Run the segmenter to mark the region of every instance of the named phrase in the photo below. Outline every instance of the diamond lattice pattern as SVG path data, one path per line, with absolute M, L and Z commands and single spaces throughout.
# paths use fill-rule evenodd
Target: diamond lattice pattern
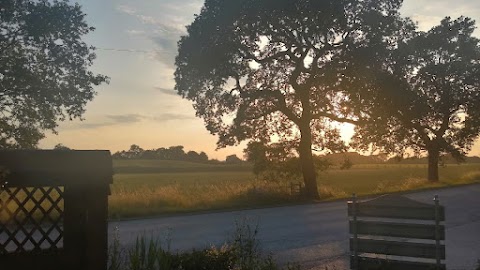
M 8 188 L 0 189 L 0 254 L 13 253 L 18 253 L 31 251 L 59 249 L 63 246 L 63 211 L 64 213 L 63 187 L 10 187 Z

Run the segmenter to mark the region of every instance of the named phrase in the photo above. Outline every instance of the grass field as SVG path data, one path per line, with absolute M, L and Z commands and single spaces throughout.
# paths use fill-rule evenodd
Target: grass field
M 114 219 L 206 210 L 223 209 L 233 209 L 292 203 L 298 202 L 298 198 L 290 195 L 290 183 L 301 180 L 297 179 L 267 182 L 256 180 L 248 165 L 203 164 L 175 161 L 132 160 L 115 160 L 114 165 L 115 173 L 112 194 L 109 199 L 110 206 L 109 211 L 110 217 Z M 368 164 L 354 166 L 348 170 L 332 169 L 322 173 L 318 177 L 319 189 L 322 199 L 328 200 L 347 197 L 354 193 L 365 195 L 462 184 L 476 182 L 480 182 L 480 164 L 449 165 L 440 168 L 440 182 L 432 184 L 425 181 L 427 170 L 426 165 L 411 164 L 399 165 L 384 165 Z

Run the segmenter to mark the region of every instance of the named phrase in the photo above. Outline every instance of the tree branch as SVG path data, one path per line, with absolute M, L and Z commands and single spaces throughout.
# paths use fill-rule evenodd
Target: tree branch
M 285 98 L 285 96 L 279 91 L 273 91 L 274 93 L 275 98 L 276 96 L 278 110 L 284 114 L 286 116 L 293 122 L 297 125 L 299 125 L 300 121 L 300 117 L 296 116 L 294 112 L 288 108 Z
M 317 113 L 313 114 L 312 115 L 312 119 L 319 119 L 323 117 L 328 118 L 331 120 L 342 123 L 348 123 L 356 125 L 366 123 L 366 120 L 360 119 L 356 120 L 348 118 L 338 116 L 334 114 L 322 112 Z
M 279 58 L 284 57 L 287 55 L 290 55 L 291 53 L 289 49 L 287 49 L 287 50 L 279 52 L 267 57 L 261 58 L 259 58 L 252 54 L 253 53 L 245 52 L 241 56 L 248 60 L 252 60 L 260 64 L 268 62 Z

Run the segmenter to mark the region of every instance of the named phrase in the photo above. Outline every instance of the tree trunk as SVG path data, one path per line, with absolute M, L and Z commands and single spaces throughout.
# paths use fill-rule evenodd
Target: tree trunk
M 312 142 L 311 128 L 310 128 L 309 124 L 305 124 L 300 127 L 301 137 L 299 149 L 300 160 L 302 168 L 302 170 L 305 186 L 305 194 L 308 199 L 319 199 L 320 197 L 318 191 L 316 177 L 316 173 L 313 161 L 312 152 L 311 148 Z
M 431 182 L 438 182 L 439 180 L 438 166 L 439 160 L 439 150 L 434 148 L 428 150 L 428 180 Z

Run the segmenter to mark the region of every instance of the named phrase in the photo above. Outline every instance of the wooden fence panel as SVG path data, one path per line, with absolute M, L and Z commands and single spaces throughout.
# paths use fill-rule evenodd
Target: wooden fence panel
M 107 266 L 107 250 L 108 246 L 107 219 L 108 195 L 113 173 L 111 156 L 108 151 L 65 151 L 43 150 L 0 150 L 0 165 L 4 176 L 0 181 L 0 268 L 21 270 L 34 269 L 104 270 Z
M 358 234 L 379 236 L 398 237 L 408 238 L 425 239 L 436 239 L 436 228 L 435 224 L 409 224 L 393 222 L 370 221 L 366 221 L 360 220 L 356 224 Z M 445 237 L 445 225 L 439 225 L 439 239 L 444 241 Z M 350 233 L 353 234 L 353 221 L 350 221 Z
M 431 263 L 420 262 L 406 261 L 393 260 L 382 258 L 374 258 L 360 257 L 358 261 L 358 269 L 379 270 L 387 269 L 390 270 L 446 270 L 446 264 L 441 264 L 438 266 L 436 266 Z M 350 261 L 352 266 L 354 262 L 354 256 L 351 256 Z
M 358 217 L 379 217 L 386 218 L 407 219 L 430 220 L 435 220 L 435 206 L 415 201 L 405 197 L 396 195 L 390 195 L 386 196 L 382 196 L 376 199 L 359 203 L 357 205 L 356 213 Z M 439 206 L 438 212 L 440 221 L 445 221 L 445 212 L 443 206 Z M 348 202 L 348 215 L 353 216 L 353 202 Z
M 445 212 L 444 207 L 439 205 L 438 199 L 436 195 L 434 205 L 418 202 L 402 196 L 394 195 L 385 195 L 370 201 L 358 202 L 354 194 L 353 200 L 348 203 L 348 214 L 351 219 L 349 223 L 351 262 L 351 268 L 356 270 L 371 269 L 445 269 L 445 264 L 441 262 L 446 258 L 445 247 L 440 241 L 445 239 L 445 226 L 439 223 L 445 220 Z M 391 218 L 403 221 L 392 221 Z
M 410 257 L 429 258 L 436 258 L 436 243 L 417 243 L 386 240 L 368 239 L 359 238 L 357 241 L 357 251 L 361 253 L 374 253 L 387 255 L 404 256 Z M 441 245 L 440 259 L 445 259 L 445 250 L 443 245 Z M 353 251 L 353 242 L 355 240 L 351 238 L 350 241 L 351 251 Z

